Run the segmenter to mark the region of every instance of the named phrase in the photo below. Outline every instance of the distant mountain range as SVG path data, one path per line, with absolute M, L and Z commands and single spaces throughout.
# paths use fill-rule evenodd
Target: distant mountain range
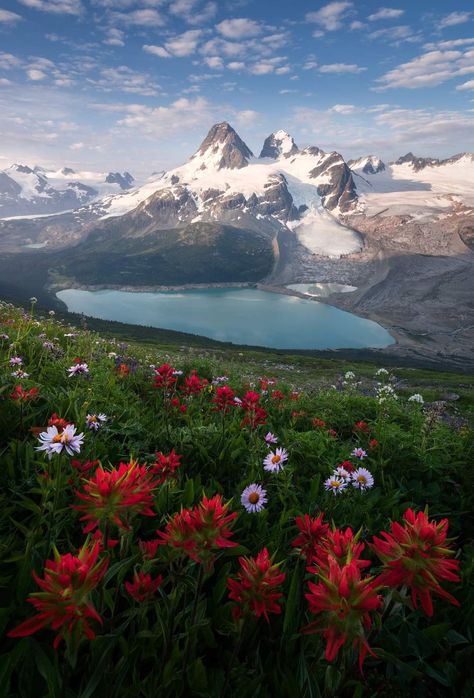
M 117 193 L 131 188 L 134 182 L 132 175 L 127 172 L 122 173 L 114 172 L 105 173 L 83 172 L 76 173 L 73 169 L 66 167 L 58 171 L 47 170 L 38 166 L 33 168 L 20 164 L 14 164 L 0 172 L 0 218 L 29 215 L 46 215 L 76 209 L 85 205 L 104 195 Z

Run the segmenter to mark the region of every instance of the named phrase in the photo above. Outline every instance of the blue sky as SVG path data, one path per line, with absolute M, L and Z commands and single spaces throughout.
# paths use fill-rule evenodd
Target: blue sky
M 55 166 L 128 170 L 140 176 L 179 164 L 193 152 L 213 122 L 228 120 L 257 155 L 265 136 L 276 129 L 288 129 L 300 146 L 311 144 L 352 157 L 371 152 L 389 160 L 411 150 L 420 155 L 443 156 L 474 149 L 474 7 L 471 0 L 360 1 L 315 2 L 308 0 L 43 0 L 0 0 L 0 168 L 14 161 Z

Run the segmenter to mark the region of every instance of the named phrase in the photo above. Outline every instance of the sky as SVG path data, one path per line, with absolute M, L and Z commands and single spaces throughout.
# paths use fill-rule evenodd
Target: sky
M 391 161 L 410 150 L 418 155 L 443 157 L 464 151 L 474 151 L 474 3 L 470 0 L 388 0 L 386 5 L 377 1 L 247 0 L 0 0 L 0 169 L 12 163 L 99 170 L 128 170 L 139 178 L 183 163 L 197 148 L 212 124 L 227 119 L 257 156 L 266 135 L 281 128 L 291 133 L 299 146 L 316 145 L 326 150 L 338 150 L 347 158 L 371 153 Z

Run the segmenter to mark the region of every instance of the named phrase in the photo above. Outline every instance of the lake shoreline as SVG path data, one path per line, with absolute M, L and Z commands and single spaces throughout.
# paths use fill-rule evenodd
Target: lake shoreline
M 381 349 L 394 344 L 394 337 L 380 324 L 327 303 L 321 303 L 318 297 L 283 287 L 264 284 L 205 284 L 162 288 L 158 291 L 133 288 L 132 292 L 103 285 L 102 289 L 71 287 L 57 291 L 58 300 L 64 303 L 69 312 L 82 313 L 86 316 L 136 324 L 139 316 L 140 325 L 200 335 L 214 340 L 276 349 L 317 350 L 364 349 Z M 139 292 L 142 296 L 135 302 L 132 296 Z

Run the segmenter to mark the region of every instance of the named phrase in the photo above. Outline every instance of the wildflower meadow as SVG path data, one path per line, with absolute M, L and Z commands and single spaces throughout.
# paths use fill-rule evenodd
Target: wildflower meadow
M 6 698 L 35 696 L 57 698 L 210 696 L 262 697 L 471 696 L 474 674 L 473 436 L 469 413 L 452 420 L 419 391 L 398 390 L 393 371 L 374 366 L 370 379 L 359 385 L 356 363 L 333 384 L 298 386 L 291 371 L 287 381 L 264 373 L 250 377 L 225 362 L 153 345 L 127 344 L 61 323 L 55 317 L 0 304 L 0 560 L 1 602 L 0 695 Z

